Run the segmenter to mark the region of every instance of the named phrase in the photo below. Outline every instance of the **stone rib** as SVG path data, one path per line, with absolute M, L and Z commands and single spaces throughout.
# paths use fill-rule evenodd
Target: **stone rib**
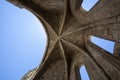
M 120 60 L 116 54 L 119 55 L 119 50 L 120 37 L 119 39 L 120 33 L 120 18 L 120 0 L 99 0 L 99 1 L 90 11 L 86 12 L 86 11 L 82 9 L 81 5 L 83 0 L 43 0 L 27 0 L 29 1 L 23 0 L 8 0 L 15 3 L 13 4 L 18 4 L 18 6 L 20 6 L 24 7 L 29 10 L 38 17 L 38 19 L 42 21 L 44 26 L 45 27 L 48 39 L 48 43 L 45 55 L 43 59 L 41 64 L 35 74 L 31 79 L 32 80 L 80 80 L 79 71 L 79 67 L 80 69 L 81 65 L 85 65 L 88 71 L 91 80 L 102 80 L 100 79 L 107 80 L 119 80 L 120 78 Z M 114 41 L 116 44 L 113 55 L 111 55 L 106 52 L 102 49 L 92 44 L 89 39 L 91 35 L 95 35 L 95 36 Z M 54 72 L 52 76 L 50 72 Z M 53 20 L 50 18 L 54 18 Z M 55 68 L 58 67 L 59 64 L 59 68 Z M 98 74 L 97 78 L 96 74 Z M 14 2 L 16 1 L 17 3 Z

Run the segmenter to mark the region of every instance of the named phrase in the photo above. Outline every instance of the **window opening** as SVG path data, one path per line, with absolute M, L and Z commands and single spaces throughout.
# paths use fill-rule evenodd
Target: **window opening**
M 90 79 L 87 72 L 86 68 L 83 64 L 83 66 L 81 66 L 80 70 L 81 80 L 90 80 Z
M 87 11 L 89 11 L 92 7 L 93 9 L 93 6 L 100 0 L 83 0 L 82 5 L 83 9 Z
M 115 42 L 103 39 L 98 37 L 92 36 L 91 37 L 91 42 L 103 49 L 112 54 L 113 54 L 114 50 Z

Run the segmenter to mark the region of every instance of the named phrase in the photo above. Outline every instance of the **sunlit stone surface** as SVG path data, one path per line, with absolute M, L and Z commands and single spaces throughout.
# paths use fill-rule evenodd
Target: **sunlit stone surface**
M 25 8 L 32 12 L 35 15 L 42 21 L 46 30 L 48 38 L 48 42 L 47 49 L 41 64 L 35 73 L 31 78 L 30 80 L 81 80 L 81 78 L 79 75 L 79 68 L 83 65 L 85 65 L 90 78 L 90 80 L 120 80 L 120 0 L 99 0 L 98 2 L 90 11 L 86 12 L 86 11 L 82 9 L 81 5 L 83 0 L 8 0 L 13 3 L 17 6 Z M 91 35 L 105 39 L 110 40 L 115 42 L 114 53 L 115 54 L 110 54 L 102 49 L 91 43 L 90 38 Z

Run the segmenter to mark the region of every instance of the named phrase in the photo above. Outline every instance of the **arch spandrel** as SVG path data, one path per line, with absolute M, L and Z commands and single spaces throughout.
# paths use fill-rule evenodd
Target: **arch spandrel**
M 106 39 L 111 40 L 115 42 L 118 44 L 120 43 L 119 35 L 120 28 L 119 30 L 120 22 L 119 18 L 120 14 L 120 1 L 118 0 L 99 0 L 99 1 L 91 10 L 87 12 L 82 9 L 81 6 L 83 0 L 8 0 L 12 2 L 18 1 L 17 2 L 17 4 L 21 4 L 25 8 L 29 10 L 37 16 L 43 23 L 47 33 L 48 39 L 48 44 L 44 58 L 41 64 L 34 75 L 35 76 L 32 76 L 31 80 L 80 80 L 79 71 L 78 71 L 81 65 L 85 65 L 91 80 L 102 80 L 100 79 L 107 80 L 119 80 L 120 78 L 120 60 L 118 57 L 109 54 L 102 49 L 99 48 L 90 42 L 89 37 L 90 36 L 92 35 Z M 115 48 L 115 53 L 119 54 L 119 45 L 116 45 Z

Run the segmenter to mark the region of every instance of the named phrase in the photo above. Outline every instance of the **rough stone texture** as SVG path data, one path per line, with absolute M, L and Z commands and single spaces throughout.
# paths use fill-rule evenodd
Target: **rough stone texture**
M 48 38 L 48 42 L 46 52 L 43 59 L 41 64 L 35 73 L 30 80 L 81 80 L 79 72 L 79 68 L 83 65 L 85 65 L 87 69 L 89 76 L 91 80 L 120 80 L 120 0 L 99 0 L 99 1 L 90 11 L 86 12 L 81 6 L 83 0 L 8 0 L 14 4 L 17 3 L 19 7 L 21 5 L 25 8 L 32 12 L 43 24 L 45 28 Z M 110 40 L 115 42 L 114 54 L 113 55 L 106 51 L 91 43 L 90 38 L 91 35 Z
M 37 68 L 34 68 L 36 69 L 31 70 L 23 76 L 21 80 L 30 80 L 33 74 L 36 72 Z

